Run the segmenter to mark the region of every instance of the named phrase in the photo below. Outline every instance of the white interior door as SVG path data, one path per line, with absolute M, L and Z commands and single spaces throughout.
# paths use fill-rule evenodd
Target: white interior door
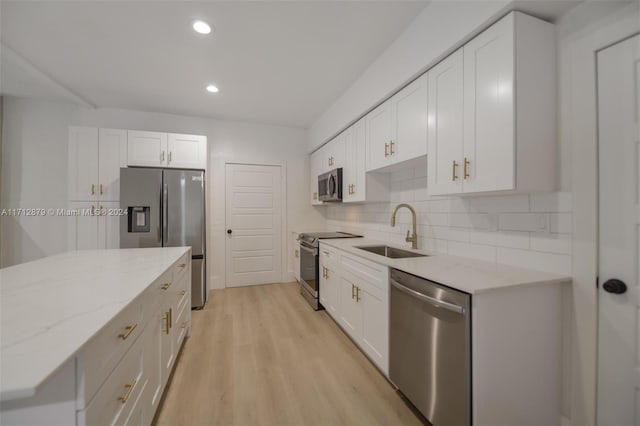
M 227 237 L 226 248 L 226 287 L 244 286 L 279 282 L 282 278 L 282 218 L 281 205 L 282 189 L 281 166 L 226 164 L 226 211 Z
M 638 278 L 640 263 L 639 245 L 640 241 L 640 125 L 640 34 L 599 52 L 597 56 L 598 78 L 599 144 L 599 291 L 598 422 L 599 426 L 640 425 L 640 343 Z

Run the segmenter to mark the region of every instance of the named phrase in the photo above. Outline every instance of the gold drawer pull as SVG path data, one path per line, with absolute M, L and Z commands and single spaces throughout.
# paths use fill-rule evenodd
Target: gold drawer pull
M 388 157 L 389 155 L 389 144 L 387 143 L 385 143 L 385 157 Z
M 352 284 L 352 299 L 356 298 L 355 297 L 355 290 L 356 288 L 354 284 Z
M 186 263 L 181 263 L 183 264 L 179 264 L 180 269 L 181 268 L 184 268 L 186 265 Z
M 123 340 L 126 340 L 135 329 L 137 326 L 137 324 L 133 324 L 135 325 L 125 327 L 126 332 L 122 334 L 120 334 L 117 336 Z
M 163 315 L 163 319 L 165 322 L 165 330 L 163 330 L 168 336 L 170 327 L 169 320 L 169 313 L 168 311 Z
M 118 400 L 122 402 L 123 404 L 127 401 L 131 394 L 137 382 L 137 379 L 135 379 L 129 384 L 125 385 L 126 390 L 127 389 L 125 393 L 119 397 L 118 396 Z
M 470 162 L 465 156 L 464 161 L 464 179 L 466 179 L 470 178 L 469 169 Z
M 389 143 L 390 148 L 389 151 L 389 155 L 391 156 L 395 154 L 394 147 L 395 143 L 391 140 L 390 141 L 390 145 Z
M 454 159 L 452 162 L 452 180 L 455 181 L 459 178 L 458 177 L 456 173 L 456 169 L 458 165 L 458 164 Z
M 92 184 L 91 187 L 91 195 L 95 195 L 95 184 Z
M 161 288 L 161 289 L 166 290 L 171 286 L 171 283 L 166 283 L 162 285 Z
M 295 250 L 295 257 L 298 258 L 299 258 L 299 251 L 297 250 Z
M 185 322 L 184 320 L 181 326 L 181 328 L 184 328 L 182 329 L 186 328 L 187 324 L 186 320 Z
M 100 190 L 99 191 L 100 195 L 103 195 L 103 184 L 100 184 L 99 186 Z
M 180 295 L 185 295 L 186 294 L 186 290 L 182 290 L 180 293 Z

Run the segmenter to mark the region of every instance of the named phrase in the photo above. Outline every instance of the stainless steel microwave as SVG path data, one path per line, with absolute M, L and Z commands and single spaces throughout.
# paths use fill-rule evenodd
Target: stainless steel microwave
M 329 202 L 338 202 L 342 201 L 342 168 L 338 168 L 318 176 L 318 192 L 320 201 Z

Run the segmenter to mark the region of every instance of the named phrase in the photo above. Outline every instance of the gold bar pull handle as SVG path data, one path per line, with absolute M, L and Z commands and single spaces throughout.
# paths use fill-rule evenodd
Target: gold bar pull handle
M 360 300 L 360 288 L 356 286 L 355 289 L 356 287 L 356 302 L 359 302 Z
M 184 263 L 177 265 L 181 268 L 184 268 L 186 265 L 186 263 Z
M 389 143 L 385 143 L 385 157 L 388 157 L 389 155 Z
M 95 184 L 92 183 L 91 186 L 91 195 L 95 195 Z
M 136 328 L 137 327 L 137 323 L 133 325 L 125 327 L 126 332 L 118 335 L 118 337 L 122 339 L 122 340 L 126 340 L 130 335 Z
M 390 144 L 390 152 L 389 154 L 390 156 L 395 154 L 394 147 L 395 144 L 391 139 Z
M 102 195 L 103 195 L 104 191 L 103 193 L 103 184 L 100 184 L 99 187 L 99 194 Z
M 313 199 L 316 200 L 318 199 L 318 194 L 319 193 L 315 192 L 313 194 Z
M 186 320 L 185 322 L 184 320 L 181 326 L 182 329 L 186 328 L 187 324 Z
M 299 258 L 299 250 L 295 250 L 294 253 L 295 253 L 295 257 L 298 258 Z
M 130 383 L 124 386 L 127 389 L 125 393 L 119 397 L 118 396 L 118 400 L 122 402 L 124 405 L 129 398 L 134 388 L 137 383 L 137 379 L 135 379 Z
M 169 313 L 168 311 L 163 315 L 163 319 L 165 323 L 165 329 L 163 330 L 168 336 L 170 327 L 169 322 Z
M 172 308 L 170 308 L 169 311 L 169 328 L 172 328 Z
M 186 294 L 186 290 L 182 290 L 180 293 L 180 295 L 185 295 Z
M 356 298 L 355 297 L 356 288 L 354 284 L 352 284 L 352 299 Z
M 452 180 L 455 181 L 459 178 L 458 177 L 456 173 L 456 169 L 458 165 L 458 164 L 454 159 L 452 162 Z
M 352 186 L 352 192 L 350 193 L 354 194 L 356 193 L 355 184 L 350 185 Z
M 470 178 L 469 170 L 470 162 L 465 156 L 464 161 L 464 179 L 466 179 Z
M 171 285 L 171 283 L 166 283 L 162 285 L 161 288 L 163 290 L 167 290 Z
M 173 152 L 169 151 L 168 156 L 168 162 L 171 162 L 172 160 L 172 153 Z
M 161 155 L 161 161 L 163 161 L 164 163 L 165 159 L 165 152 L 166 151 L 162 150 Z

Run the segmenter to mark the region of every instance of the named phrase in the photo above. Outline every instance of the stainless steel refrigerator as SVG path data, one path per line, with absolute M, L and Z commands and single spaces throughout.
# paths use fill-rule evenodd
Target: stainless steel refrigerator
M 164 247 L 191 246 L 192 252 L 192 276 L 191 291 L 193 308 L 202 308 L 206 302 L 205 253 L 205 188 L 204 171 L 150 168 L 120 168 L 120 207 L 127 210 L 127 215 L 120 218 L 120 248 Z

